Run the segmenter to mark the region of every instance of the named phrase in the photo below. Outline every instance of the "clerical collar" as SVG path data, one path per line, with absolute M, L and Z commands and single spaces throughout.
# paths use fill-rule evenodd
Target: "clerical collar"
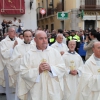
M 63 46 L 62 43 L 58 43 L 57 41 L 57 46 L 62 47 Z
M 11 38 L 9 37 L 12 42 L 13 40 L 14 42 L 15 38 Z
M 97 58 L 94 54 L 94 58 L 96 61 L 100 61 L 100 58 Z
M 27 43 L 24 41 L 25 44 L 31 44 L 29 43 L 31 42 Z
M 41 49 L 38 49 L 37 45 L 36 48 L 38 51 L 42 51 Z M 46 50 L 48 50 L 48 46 L 43 50 L 43 51 Z
M 73 54 L 75 54 L 75 51 L 71 52 L 72 51 L 68 51 L 68 53 Z

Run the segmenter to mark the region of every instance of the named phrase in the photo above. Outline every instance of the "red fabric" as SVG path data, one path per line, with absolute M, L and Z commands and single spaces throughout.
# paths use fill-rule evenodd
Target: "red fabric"
M 25 12 L 25 4 L 24 0 L 0 0 L 0 13 L 3 14 L 24 14 Z

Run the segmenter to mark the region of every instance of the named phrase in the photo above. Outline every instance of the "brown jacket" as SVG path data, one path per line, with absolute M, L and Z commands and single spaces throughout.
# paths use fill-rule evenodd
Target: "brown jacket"
M 94 42 L 97 42 L 98 40 L 96 38 L 92 40 L 88 43 L 85 43 L 84 46 L 84 50 L 86 50 L 86 55 L 85 60 L 87 60 L 93 53 L 92 49 Z

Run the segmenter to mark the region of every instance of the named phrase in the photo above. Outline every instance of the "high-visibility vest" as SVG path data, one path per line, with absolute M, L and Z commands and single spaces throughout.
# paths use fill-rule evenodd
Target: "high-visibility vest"
M 75 35 L 75 36 L 77 40 L 77 42 L 80 42 L 80 37 L 77 35 Z
M 54 38 L 50 38 L 50 43 L 54 42 L 56 40 Z
M 69 36 L 68 39 L 71 40 L 72 40 L 72 36 Z
M 70 36 L 67 38 L 70 40 L 77 40 L 75 41 L 80 42 L 80 37 L 77 35 L 73 36 L 74 37 Z

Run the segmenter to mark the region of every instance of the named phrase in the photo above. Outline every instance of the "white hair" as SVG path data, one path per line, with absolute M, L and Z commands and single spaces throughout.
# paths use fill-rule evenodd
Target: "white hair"
M 12 25 L 11 27 L 8 28 L 8 32 L 9 31 L 12 29 L 16 30 L 15 29 Z
M 62 36 L 63 38 L 63 34 L 59 34 L 61 33 L 57 34 L 57 37 Z

